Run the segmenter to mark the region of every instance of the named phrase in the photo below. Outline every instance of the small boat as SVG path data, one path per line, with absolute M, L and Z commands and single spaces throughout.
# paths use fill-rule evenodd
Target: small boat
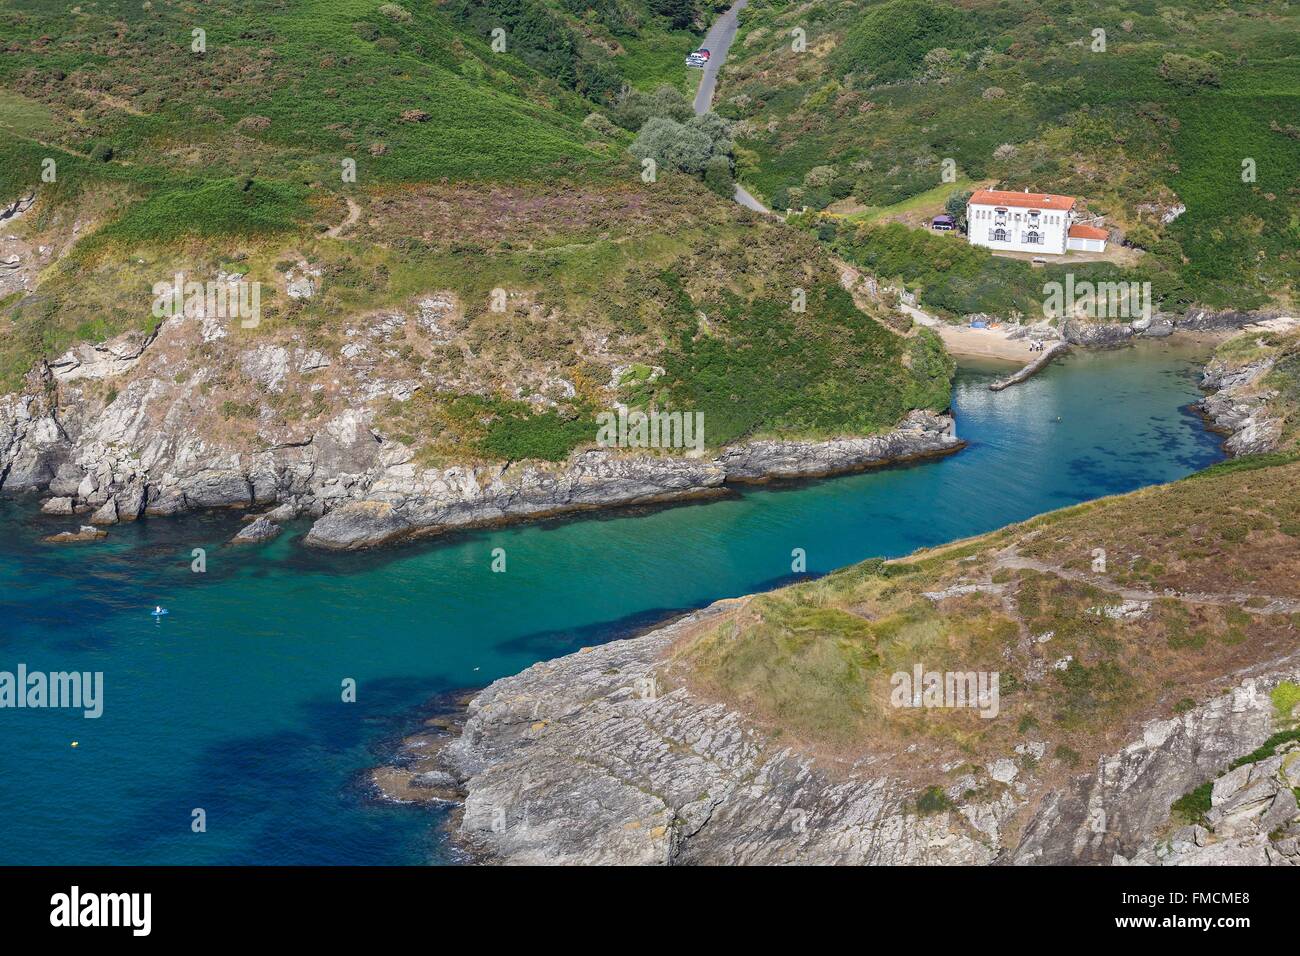
M 156 606 L 151 612 L 151 615 L 157 618 L 169 614 L 168 610 L 160 606 Z

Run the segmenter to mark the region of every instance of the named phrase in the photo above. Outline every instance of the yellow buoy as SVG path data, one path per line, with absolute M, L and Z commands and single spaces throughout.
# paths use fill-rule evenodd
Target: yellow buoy
M 79 743 L 78 741 L 72 741 L 71 743 L 71 747 L 74 748 L 78 747 Z

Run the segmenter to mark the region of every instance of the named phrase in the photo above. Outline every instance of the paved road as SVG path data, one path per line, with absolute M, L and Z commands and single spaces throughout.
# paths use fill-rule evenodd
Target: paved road
M 747 4 L 749 0 L 737 0 L 710 28 L 701 46 L 710 50 L 711 57 L 703 72 L 694 102 L 694 112 L 699 115 L 709 111 L 716 86 L 717 77 L 737 32 L 739 24 L 739 13 Z M 766 214 L 772 212 L 741 186 L 736 184 L 733 200 L 745 207 Z
M 739 11 L 747 5 L 748 0 L 738 0 L 709 29 L 701 46 L 710 50 L 711 58 L 702 71 L 703 75 L 694 102 L 694 110 L 697 115 L 703 114 L 710 109 L 718 73 L 724 62 L 731 44 L 737 32 Z

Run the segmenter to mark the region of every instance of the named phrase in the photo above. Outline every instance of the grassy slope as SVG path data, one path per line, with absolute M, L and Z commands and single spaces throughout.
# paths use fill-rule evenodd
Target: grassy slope
M 76 219 L 85 237 L 41 277 L 38 294 L 0 302 L 8 328 L 0 340 L 0 390 L 12 389 L 38 357 L 56 354 L 73 342 L 151 326 L 149 288 L 180 269 L 201 278 L 232 267 L 265 284 L 263 327 L 235 332 L 237 346 L 304 336 L 317 348 L 341 348 L 345 324 L 380 308 L 407 308 L 422 294 L 447 290 L 460 303 L 463 348 L 404 349 L 385 371 L 429 382 L 456 381 L 381 411 L 386 428 L 423 449 L 426 459 L 559 457 L 594 433 L 590 417 L 612 398 L 705 411 L 710 444 L 758 434 L 868 432 L 891 426 L 909 407 L 945 407 L 949 368 L 927 353 L 924 339 L 903 340 L 854 308 L 812 238 L 751 218 L 692 182 L 668 176 L 647 187 L 622 149 L 628 136 L 600 137 L 581 126 L 593 105 L 510 56 L 495 55 L 431 6 L 409 4 L 409 21 L 381 16 L 377 0 L 230 0 L 196 16 L 177 3 L 103 3 L 73 15 L 62 5 L 36 0 L 2 0 L 0 21 L 19 49 L 0 57 L 0 195 L 11 198 L 31 188 L 47 155 L 58 160 L 58 181 L 40 185 L 41 202 L 23 225 L 34 244 L 68 236 Z M 680 71 L 680 52 L 661 58 L 690 35 L 648 22 L 640 34 L 621 40 L 630 75 L 646 86 Z M 591 343 L 607 335 L 615 352 L 665 372 L 609 392 L 609 369 L 590 358 Z M 265 402 L 234 370 L 209 395 L 214 408 L 240 409 L 250 440 Z M 578 394 L 555 411 L 533 417 L 521 402 L 545 375 L 575 383 Z M 323 293 L 307 303 L 282 294 L 286 269 L 303 257 L 324 270 Z M 360 207 L 360 222 L 340 240 L 322 234 L 345 218 L 348 200 Z M 522 305 L 495 316 L 486 306 L 494 288 L 507 288 Z M 197 58 L 187 47 L 194 26 L 207 29 L 207 53 Z M 338 170 L 345 157 L 357 160 L 357 183 L 343 184 Z M 809 294 L 806 314 L 788 309 L 795 286 Z
M 746 121 L 739 145 L 753 154 L 744 178 L 766 196 L 786 186 L 800 186 L 813 166 L 831 165 L 857 200 L 869 206 L 887 206 L 938 185 L 943 157 L 955 159 L 959 171 L 975 179 L 995 178 L 1010 186 L 1080 195 L 1113 225 L 1149 227 L 1158 238 L 1142 268 L 1171 307 L 1190 302 L 1242 307 L 1294 296 L 1300 243 L 1300 150 L 1297 145 L 1300 22 L 1294 8 L 1280 3 L 1180 3 L 1175 9 L 1100 0 L 1066 5 L 1031 4 L 1020 0 L 976 0 L 960 5 L 965 17 L 919 40 L 917 51 L 943 47 L 955 54 L 949 65 L 935 66 L 888 54 L 900 44 L 873 45 L 879 32 L 862 36 L 883 2 L 791 4 L 759 0 L 745 12 L 742 34 L 723 77 L 720 112 Z M 1168 54 L 1221 57 L 1218 86 L 1187 87 L 1161 77 L 1160 64 Z M 1171 204 L 1185 202 L 1187 213 L 1167 227 L 1146 206 Z M 797 24 L 808 30 L 809 52 L 791 54 L 788 33 Z M 1093 54 L 1085 44 L 1095 26 L 1107 29 L 1107 52 Z M 1240 181 L 1244 157 L 1256 160 L 1257 182 Z M 814 188 L 800 201 L 833 199 Z
M 739 705 L 759 721 L 782 729 L 784 738 L 815 751 L 852 755 L 924 741 L 923 754 L 958 752 L 977 762 L 984 753 L 1004 753 L 1023 739 L 1045 740 L 1056 766 L 1078 767 L 1129 739 L 1141 720 L 1177 712 L 1222 690 L 1222 677 L 1251 662 L 1271 660 L 1296 647 L 1300 615 L 1258 613 L 1271 597 L 1300 599 L 1300 505 L 1293 494 L 1300 464 L 1291 462 L 1252 469 L 1245 460 L 1175 483 L 1056 512 L 1001 531 L 896 562 L 873 561 L 752 599 L 677 651 L 678 675 L 707 693 Z M 890 675 L 920 662 L 928 670 L 1001 672 L 1001 711 L 997 719 L 980 719 L 973 711 L 896 709 L 890 706 Z M 1138 620 L 1112 620 L 1097 609 L 1122 603 L 1121 589 L 1157 592 L 1150 615 Z M 999 585 L 1003 591 L 950 597 L 937 603 L 921 595 L 966 582 Z M 1108 574 L 1090 570 L 1095 548 L 1106 549 Z M 1202 596 L 1229 593 L 1221 604 Z
M 850 757 L 924 742 L 917 759 L 958 756 L 978 762 L 983 754 L 1002 754 L 1026 739 L 1047 741 L 1050 768 L 1066 774 L 1129 741 L 1144 719 L 1174 715 L 1224 690 L 1224 675 L 1287 655 L 1300 643 L 1300 613 L 1263 613 L 1273 598 L 1300 601 L 1300 379 L 1300 332 L 1245 333 L 1219 346 L 1215 357 L 1232 368 L 1272 356 L 1275 366 L 1259 385 L 1270 416 L 1285 422 L 1278 453 L 1224 462 L 1177 482 L 1063 509 L 996 532 L 887 562 L 875 559 L 812 581 L 751 598 L 676 649 L 676 678 L 739 708 L 809 751 Z M 918 663 L 933 671 L 999 671 L 1002 709 L 997 719 L 983 720 L 970 711 L 896 709 L 890 705 L 891 675 Z M 1151 613 L 1131 620 L 1111 618 L 1097 610 L 1128 599 L 1150 600 Z M 933 600 L 922 596 L 967 583 L 1000 589 Z M 1092 569 L 1099 548 L 1105 551 L 1106 571 Z M 1280 703 L 1279 719 L 1287 718 L 1295 704 Z

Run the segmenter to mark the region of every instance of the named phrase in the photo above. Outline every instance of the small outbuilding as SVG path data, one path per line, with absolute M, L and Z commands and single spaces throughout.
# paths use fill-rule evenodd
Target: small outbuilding
M 1106 229 L 1084 224 L 1076 223 L 1070 226 L 1067 239 L 1067 249 L 1092 252 L 1104 252 L 1109 233 Z

